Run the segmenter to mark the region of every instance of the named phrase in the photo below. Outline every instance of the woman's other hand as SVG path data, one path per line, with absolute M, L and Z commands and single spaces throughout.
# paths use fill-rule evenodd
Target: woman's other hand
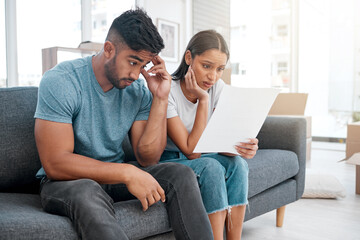
M 239 142 L 235 147 L 236 151 L 240 154 L 240 156 L 246 159 L 250 159 L 254 157 L 258 149 L 258 139 L 256 138 L 250 138 L 248 142 Z

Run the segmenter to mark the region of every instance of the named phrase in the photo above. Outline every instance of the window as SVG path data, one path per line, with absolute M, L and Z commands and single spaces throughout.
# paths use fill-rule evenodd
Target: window
M 72 47 L 77 47 L 81 40 L 81 0 L 51 0 L 53 1 L 43 0 L 32 1 L 24 0 L 17 0 L 16 10 L 17 14 L 18 70 L 18 84 L 21 86 L 38 85 L 41 79 L 42 73 L 42 49 L 55 46 Z
M 277 36 L 282 37 L 286 37 L 288 34 L 287 25 L 278 25 L 277 28 Z
M 244 87 L 276 87 L 281 88 L 283 92 L 295 92 L 308 93 L 307 105 L 305 114 L 312 117 L 312 133 L 313 137 L 342 139 L 346 137 L 346 124 L 353 121 L 360 121 L 360 16 L 356 10 L 360 9 L 360 0 L 350 1 L 317 1 L 281 0 L 263 1 L 260 9 L 259 1 L 239 0 L 232 0 L 231 13 L 231 42 L 230 47 L 231 63 L 240 63 L 238 74 L 233 74 L 231 78 L 232 84 Z M 241 63 L 246 63 L 246 77 L 241 76 Z M 244 25 L 246 26 L 246 37 L 239 33 Z
M 283 73 L 287 73 L 288 69 L 287 70 L 288 66 L 287 62 L 278 62 L 277 65 L 277 71 L 278 75 L 279 75 Z
M 282 61 L 276 63 L 276 69 L 277 75 L 273 75 L 272 78 L 272 86 L 275 87 L 285 88 L 289 88 L 289 77 L 288 70 L 289 72 L 288 66 L 288 62 L 284 61 Z
M 34 1 L 22 0 L 13 1 L 11 0 L 0 0 L 0 53 L 0 87 L 10 86 L 9 81 L 13 86 L 20 85 L 18 86 L 38 85 L 41 79 L 42 73 L 42 49 L 57 46 L 75 48 L 83 41 L 104 42 L 108 29 L 114 18 L 121 14 L 124 11 L 135 7 L 135 0 L 51 0 L 38 0 Z M 9 63 L 6 57 L 9 51 L 9 46 L 6 46 L 6 35 L 5 28 L 12 32 L 11 36 L 16 36 L 16 41 L 10 41 L 11 49 L 18 53 Z M 5 9 L 5 1 L 15 4 L 10 13 L 8 8 Z M 10 20 L 11 24 L 5 22 L 5 12 L 11 16 L 14 16 L 14 20 Z M 86 9 L 82 14 L 82 9 Z
M 291 40 L 295 38 L 291 34 L 291 26 L 292 13 L 290 0 L 284 0 L 262 1 L 262 6 L 259 8 L 259 1 L 237 0 L 231 0 L 231 26 L 230 59 L 231 63 L 240 63 L 238 69 L 234 70 L 231 79 L 232 85 L 242 87 L 277 87 L 282 88 L 285 92 L 293 91 L 292 87 L 297 85 L 291 78 L 292 70 L 291 59 L 293 52 Z
M 7 73 L 6 54 L 6 47 L 5 28 L 5 0 L 0 0 L 0 36 L 5 36 L 0 38 L 0 83 L 0 87 L 5 87 L 6 85 Z
M 92 0 L 92 8 L 91 13 L 93 25 L 92 34 L 91 33 L 92 38 L 91 41 L 96 42 L 103 43 L 105 40 L 107 32 L 113 20 L 123 12 L 129 9 L 134 9 L 135 5 L 135 0 Z
M 272 7 L 275 11 L 276 8 L 277 10 L 282 9 L 288 9 L 290 5 L 290 1 L 288 0 L 272 0 Z
M 231 63 L 231 74 L 236 75 L 240 74 L 239 73 L 239 63 Z

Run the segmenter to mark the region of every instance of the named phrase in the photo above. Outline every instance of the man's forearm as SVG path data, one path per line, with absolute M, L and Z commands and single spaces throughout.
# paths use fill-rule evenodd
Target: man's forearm
M 102 184 L 111 184 L 126 183 L 129 181 L 131 169 L 135 167 L 129 164 L 123 163 L 116 163 L 104 162 L 84 156 L 72 153 L 59 153 L 53 155 L 49 158 L 50 157 L 43 157 L 42 160 L 43 166 L 48 177 L 49 178 L 55 180 L 71 180 L 85 178 L 91 179 Z
M 72 124 L 65 123 L 61 123 L 39 119 L 36 119 L 34 132 L 35 136 L 36 144 L 41 162 L 48 177 L 54 180 L 71 180 L 85 178 L 92 179 L 100 183 L 126 183 L 129 179 L 129 175 L 135 167 L 128 164 L 112 163 L 104 162 L 85 156 L 74 153 L 74 137 Z
M 159 160 L 164 149 L 166 145 L 166 138 L 167 134 L 166 129 L 166 115 L 168 103 L 168 99 L 161 99 L 154 97 L 151 108 L 149 116 L 143 133 L 138 143 L 137 149 L 138 155 L 138 160 L 141 165 L 146 166 L 156 164 Z

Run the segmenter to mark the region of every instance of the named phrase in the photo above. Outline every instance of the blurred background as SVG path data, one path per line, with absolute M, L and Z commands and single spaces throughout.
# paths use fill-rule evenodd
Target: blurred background
M 176 54 L 166 62 L 169 73 L 173 72 L 179 63 L 187 43 L 191 36 L 200 30 L 213 29 L 223 34 L 229 45 L 231 57 L 227 67 L 231 85 L 241 87 L 272 87 L 281 88 L 284 93 L 308 93 L 305 115 L 312 117 L 312 132 L 313 140 L 343 142 L 346 137 L 346 127 L 348 123 L 360 120 L 360 0 L 183 0 L 0 0 L 0 87 L 25 86 L 38 86 L 42 75 L 42 49 L 54 47 L 77 48 L 81 42 L 87 41 L 103 43 L 112 20 L 124 11 L 137 6 L 145 9 L 158 27 L 161 20 L 176 31 L 174 50 Z M 57 58 L 58 62 L 77 57 L 78 53 L 59 51 Z

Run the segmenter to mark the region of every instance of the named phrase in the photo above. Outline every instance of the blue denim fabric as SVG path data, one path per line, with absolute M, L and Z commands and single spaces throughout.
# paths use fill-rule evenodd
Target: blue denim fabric
M 164 152 L 160 160 L 162 162 L 174 162 L 183 164 L 191 167 L 196 174 L 203 202 L 207 212 L 209 214 L 227 209 L 233 206 L 244 205 L 248 204 L 248 173 L 249 171 L 247 162 L 242 158 L 238 156 L 231 157 L 222 155 L 215 153 L 202 154 L 201 158 L 192 160 L 188 160 L 185 155 L 180 152 L 164 151 Z

